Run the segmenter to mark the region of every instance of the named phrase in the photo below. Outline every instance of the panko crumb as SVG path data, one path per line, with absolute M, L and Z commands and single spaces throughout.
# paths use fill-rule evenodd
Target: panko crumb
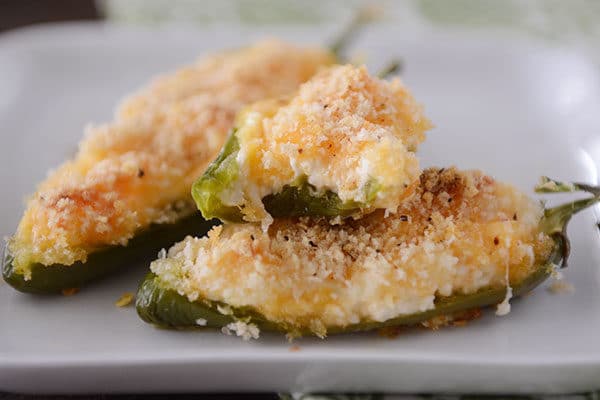
M 243 340 L 247 341 L 251 339 L 259 339 L 260 330 L 255 324 L 242 322 L 243 321 L 236 321 L 229 324 L 222 328 L 221 332 L 227 335 L 232 335 L 234 334 L 239 337 L 242 337 Z
M 381 337 L 389 339 L 394 339 L 398 337 L 408 329 L 408 327 L 400 326 L 393 326 L 389 327 L 386 327 L 382 328 L 377 331 L 377 334 Z
M 72 296 L 78 293 L 80 289 L 78 288 L 66 288 L 68 289 L 63 289 L 61 292 L 63 296 Z
M 556 280 L 551 283 L 547 288 L 550 293 L 555 294 L 571 294 L 575 292 L 575 288 L 572 284 L 568 282 L 563 279 L 559 280 Z
M 127 293 L 122 294 L 120 298 L 115 302 L 115 306 L 120 307 L 124 307 L 129 306 L 132 302 L 134 300 L 135 296 L 134 294 L 130 292 L 125 292 Z
M 225 204 L 239 206 L 246 222 L 262 222 L 266 228 L 272 221 L 261 200 L 266 196 L 280 191 L 284 186 L 303 178 L 319 192 L 329 190 L 336 194 L 342 202 L 354 202 L 365 205 L 370 209 L 380 208 L 394 212 L 402 200 L 411 194 L 421 171 L 414 152 L 425 137 L 425 132 L 432 127 L 421 107 L 400 80 L 386 81 L 370 75 L 366 68 L 349 65 L 337 65 L 323 70 L 301 86 L 296 94 L 286 102 L 261 102 L 251 106 L 238 116 L 236 135 L 239 142 L 239 150 L 236 159 L 240 167 L 239 184 L 221 193 L 221 201 Z
M 207 320 L 203 318 L 199 318 L 195 320 L 196 325 L 199 326 L 206 326 L 207 324 Z
M 220 314 L 225 315 L 232 315 L 233 313 L 232 308 L 227 305 L 217 305 L 217 309 Z
M 441 328 L 449 326 L 456 327 L 465 327 L 469 322 L 481 317 L 482 313 L 481 308 L 477 308 L 468 310 L 449 315 L 441 315 L 422 322 L 415 326 L 392 326 L 383 328 L 378 330 L 378 335 L 385 338 L 391 339 L 395 339 L 405 332 L 417 328 L 423 328 L 429 330 L 437 330 Z
M 435 317 L 427 321 L 422 322 L 420 326 L 426 329 L 433 330 L 437 330 L 444 327 L 449 326 L 458 327 L 462 327 L 466 326 L 469 322 L 477 319 L 482 316 L 482 312 L 480 308 L 476 308 L 468 310 L 449 315 L 443 315 Z
M 118 245 L 125 246 L 132 237 L 152 223 L 170 223 L 193 213 L 196 209 L 189 195 L 191 185 L 218 153 L 233 125 L 237 112 L 246 105 L 262 99 L 286 95 L 310 78 L 322 67 L 335 61 L 330 51 L 321 48 L 299 47 L 276 40 L 265 40 L 254 45 L 205 57 L 194 64 L 157 79 L 148 86 L 124 101 L 111 122 L 88 127 L 75 157 L 53 171 L 29 199 L 25 213 L 10 244 L 15 268 L 27 278 L 31 263 L 71 265 L 77 261 L 85 262 L 89 253 L 100 247 Z
M 555 265 L 552 271 L 551 276 L 553 280 L 551 284 L 547 288 L 548 291 L 554 294 L 569 294 L 574 292 L 576 290 L 572 284 L 565 280 L 564 275 L 559 266 Z
M 535 270 L 540 260 L 546 260 L 555 242 L 546 235 L 540 235 L 539 222 L 544 212 L 540 204 L 509 185 L 503 184 L 479 172 L 432 168 L 423 172 L 414 196 L 401 205 L 397 213 L 386 217 L 380 209 L 359 220 L 346 220 L 342 225 L 330 225 L 326 219 L 305 218 L 277 219 L 265 233 L 258 224 L 225 224 L 203 238 L 188 238 L 172 247 L 166 259 L 153 261 L 150 269 L 170 287 L 193 301 L 201 298 L 238 307 L 251 307 L 267 319 L 299 332 L 308 329 L 320 336 L 326 336 L 327 329 L 368 321 L 382 322 L 403 315 L 423 312 L 434 308 L 437 297 L 474 293 L 483 288 L 505 289 L 508 283 L 519 282 Z

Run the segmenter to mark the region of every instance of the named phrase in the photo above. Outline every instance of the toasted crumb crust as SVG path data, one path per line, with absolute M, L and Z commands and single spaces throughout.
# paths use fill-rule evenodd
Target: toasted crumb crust
M 336 225 L 324 219 L 275 220 L 266 233 L 256 224 L 232 224 L 214 228 L 206 238 L 187 238 L 170 249 L 167 256 L 152 263 L 151 268 L 163 284 L 194 301 L 200 298 L 221 301 L 235 307 L 251 306 L 270 319 L 299 329 L 308 328 L 319 335 L 325 335 L 329 326 L 342 326 L 368 321 L 384 321 L 394 317 L 433 309 L 435 297 L 472 293 L 484 287 L 506 287 L 506 270 L 512 283 L 519 282 L 535 269 L 536 261 L 545 260 L 552 248 L 552 239 L 540 232 L 538 224 L 543 213 L 541 205 L 509 185 L 499 183 L 477 171 L 462 172 L 451 169 L 429 169 L 422 173 L 415 195 L 401 205 L 397 213 L 387 217 L 382 209 L 359 220 L 348 219 Z
M 10 243 L 16 269 L 28 274 L 28 266 L 31 262 L 70 265 L 78 261 L 85 261 L 89 252 L 106 245 L 125 245 L 135 233 L 153 223 L 169 222 L 195 210 L 188 192 L 194 179 L 201 174 L 220 148 L 233 124 L 236 112 L 248 103 L 271 96 L 279 96 L 294 90 L 324 65 L 333 63 L 333 56 L 325 50 L 313 48 L 299 48 L 279 41 L 269 40 L 241 50 L 222 53 L 204 58 L 193 65 L 158 79 L 122 103 L 113 122 L 88 128 L 75 158 L 51 173 L 30 199 L 15 236 Z
M 301 86 L 297 94 L 287 101 L 256 104 L 246 109 L 236 123 L 240 148 L 237 158 L 240 167 L 239 188 L 222 195 L 223 204 L 240 206 L 247 221 L 255 222 L 270 218 L 262 206 L 262 198 L 280 191 L 285 185 L 304 178 L 320 192 L 331 190 L 343 201 L 367 204 L 369 209 L 380 208 L 395 211 L 401 199 L 411 191 L 413 182 L 417 180 L 420 172 L 417 158 L 413 152 L 425 137 L 424 132 L 431 127 L 422 110 L 406 87 L 398 79 L 388 82 L 369 75 L 365 67 L 338 66 L 325 69 Z
M 429 330 L 438 330 L 442 328 L 450 326 L 457 327 L 463 327 L 469 324 L 468 323 L 481 317 L 483 311 L 479 308 L 477 308 L 446 315 L 437 316 L 411 327 L 403 326 L 396 326 L 386 327 L 377 331 L 379 335 L 386 338 L 393 339 L 399 336 L 404 332 L 411 328 L 421 328 Z
M 116 308 L 117 307 L 124 307 L 128 306 L 132 303 L 135 298 L 134 294 L 130 292 L 124 292 L 115 303 Z

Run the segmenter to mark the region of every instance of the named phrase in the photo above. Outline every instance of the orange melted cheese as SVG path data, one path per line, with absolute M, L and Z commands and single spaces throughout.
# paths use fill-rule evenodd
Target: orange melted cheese
M 409 194 L 420 172 L 417 158 L 413 152 L 424 139 L 424 132 L 432 126 L 406 87 L 397 79 L 389 82 L 370 76 L 365 68 L 346 65 L 331 67 L 322 71 L 300 87 L 298 93 L 289 100 L 261 102 L 245 109 L 236 122 L 238 139 L 240 147 L 237 158 L 240 171 L 238 187 L 223 194 L 221 199 L 224 204 L 240 207 L 248 222 L 262 221 L 266 227 L 272 221 L 262 205 L 262 198 L 270 194 L 277 193 L 286 185 L 304 178 L 321 193 L 328 190 L 336 193 L 343 202 L 354 202 L 366 205 L 366 209 L 382 208 L 394 212 L 401 200 Z M 373 190 L 376 194 L 374 199 L 369 198 Z
M 414 196 L 402 203 L 396 214 L 386 217 L 382 209 L 358 220 L 348 220 L 335 226 L 325 219 L 275 220 L 266 233 L 257 224 L 234 224 L 217 227 L 205 238 L 187 238 L 170 249 L 166 257 L 153 262 L 151 268 L 165 287 L 173 289 L 191 301 L 202 298 L 223 302 L 235 307 L 250 306 L 269 319 L 298 330 L 309 329 L 323 337 L 329 327 L 340 327 L 366 321 L 383 321 L 399 316 L 433 309 L 435 297 L 472 293 L 485 287 L 507 287 L 506 270 L 511 283 L 520 281 L 536 268 L 536 264 L 548 258 L 553 241 L 539 230 L 539 221 L 543 214 L 541 205 L 509 185 L 499 183 L 479 172 L 460 172 L 452 168 L 443 170 L 429 169 L 422 174 Z
M 124 101 L 118 110 L 112 123 L 88 128 L 77 155 L 49 175 L 28 202 L 26 210 L 15 235 L 8 245 L 15 259 L 14 266 L 28 277 L 28 265 L 33 262 L 70 265 L 78 261 L 85 261 L 90 251 L 108 245 L 125 245 L 135 233 L 153 223 L 170 222 L 195 210 L 188 192 L 194 179 L 201 174 L 220 149 L 239 109 L 250 103 L 266 97 L 280 96 L 294 90 L 322 67 L 333 62 L 333 56 L 325 50 L 314 48 L 299 48 L 279 41 L 269 40 L 244 49 L 207 57 L 170 75 L 159 78 L 147 87 Z

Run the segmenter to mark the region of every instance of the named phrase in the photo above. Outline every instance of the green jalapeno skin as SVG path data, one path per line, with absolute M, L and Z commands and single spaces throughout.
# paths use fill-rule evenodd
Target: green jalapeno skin
M 112 273 L 132 263 L 146 259 L 150 256 L 155 256 L 160 249 L 170 246 L 173 242 L 181 240 L 188 235 L 203 235 L 218 222 L 214 220 L 210 221 L 205 220 L 196 212 L 191 215 L 182 218 L 176 222 L 167 224 L 155 224 L 140 232 L 131 239 L 126 246 L 109 246 L 95 251 L 90 254 L 85 262 L 77 262 L 71 265 L 54 264 L 49 266 L 38 263 L 30 264 L 31 278 L 27 280 L 20 271 L 15 270 L 12 257 L 8 249 L 5 249 L 5 254 L 2 260 L 2 275 L 5 281 L 15 289 L 24 293 L 46 294 L 59 293 L 65 289 L 78 288 Z
M 222 221 L 233 222 L 243 222 L 242 214 L 237 207 L 230 206 L 223 204 L 218 194 L 225 188 L 232 185 L 239 177 L 239 168 L 236 160 L 236 156 L 240 148 L 235 129 L 233 129 L 228 138 L 225 144 L 214 161 L 210 164 L 202 176 L 194 182 L 191 192 L 193 198 L 198 208 L 204 217 L 208 219 L 217 218 Z
M 162 287 L 159 277 L 150 272 L 141 284 L 136 297 L 136 307 L 138 314 L 144 321 L 161 327 L 182 329 L 189 328 L 199 328 L 198 320 L 202 320 L 205 327 L 220 328 L 232 322 L 241 321 L 254 324 L 263 331 L 277 331 L 298 335 L 314 333 L 304 328 L 295 327 L 269 321 L 257 311 L 247 307 L 239 309 L 227 306 L 227 313 L 222 313 L 224 303 L 205 300 L 190 301 L 184 296 L 171 289 Z M 600 196 L 595 195 L 592 197 L 576 201 L 546 210 L 539 224 L 541 231 L 549 235 L 554 240 L 554 246 L 548 258 L 539 263 L 533 272 L 521 281 L 510 283 L 515 298 L 532 290 L 546 280 L 560 263 L 565 267 L 570 248 L 566 232 L 566 227 L 572 215 L 600 201 Z M 483 288 L 473 294 L 438 297 L 435 301 L 435 307 L 428 311 L 396 317 L 383 322 L 373 321 L 365 321 L 352 325 L 327 327 L 327 333 L 331 334 L 373 330 L 387 327 L 415 325 L 439 316 L 449 316 L 464 311 L 498 304 L 505 298 L 507 289 L 503 287 Z
M 317 193 L 315 187 L 309 184 L 305 178 L 285 186 L 280 192 L 266 196 L 262 200 L 265 209 L 273 217 L 299 217 L 303 216 L 346 217 L 356 213 L 363 209 L 368 208 L 368 203 L 375 199 L 378 188 L 376 184 L 368 185 L 366 203 L 362 203 L 350 201 L 345 202 L 340 199 L 336 193 L 329 191 Z M 208 219 L 217 218 L 225 222 L 240 223 L 244 221 L 242 212 L 237 206 L 224 205 L 219 195 L 234 186 L 236 181 L 239 177 L 239 168 L 236 158 L 240 148 L 238 139 L 234 129 L 220 153 L 203 175 L 194 184 L 192 188 L 192 196 L 203 216 Z
M 149 323 L 165 328 L 185 329 L 202 327 L 219 329 L 231 322 L 243 319 L 258 324 L 263 328 L 270 331 L 285 331 L 285 326 L 269 321 L 258 313 L 248 307 L 233 309 L 221 302 L 202 300 L 191 302 L 185 297 L 173 290 L 161 288 L 158 277 L 150 272 L 141 283 L 136 296 L 136 309 L 140 318 Z M 219 311 L 220 306 L 231 310 L 231 314 L 224 314 Z M 197 320 L 204 320 L 205 324 L 199 325 Z

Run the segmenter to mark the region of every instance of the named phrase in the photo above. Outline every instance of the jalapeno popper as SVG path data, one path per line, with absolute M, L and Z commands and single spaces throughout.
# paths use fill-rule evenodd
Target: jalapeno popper
M 385 211 L 379 210 L 358 220 L 348 219 L 338 224 L 323 218 L 276 219 L 266 232 L 256 224 L 227 224 L 215 228 L 204 238 L 187 237 L 151 264 L 151 272 L 140 286 L 137 297 L 137 311 L 145 321 L 164 327 L 213 327 L 245 337 L 257 337 L 260 330 L 285 332 L 292 336 L 312 334 L 322 337 L 332 333 L 368 330 L 391 326 L 449 322 L 457 313 L 499 303 L 497 313 L 508 313 L 510 297 L 527 292 L 543 281 L 566 256 L 569 246 L 563 231 L 572 214 L 596 202 L 597 196 L 548 210 L 513 187 L 475 171 L 463 172 L 451 169 L 429 169 L 423 172 L 411 198 L 402 203 L 395 214 L 386 216 Z
M 377 209 L 385 209 L 394 213 L 401 200 L 411 194 L 420 172 L 417 158 L 414 153 L 430 124 L 406 87 L 397 78 L 390 82 L 370 76 L 365 68 L 346 65 L 327 68 L 301 86 L 296 94 L 290 98 L 258 102 L 244 109 L 237 117 L 234 130 L 220 155 L 193 186 L 192 193 L 200 210 L 205 218 L 216 218 L 231 222 L 262 222 L 264 227 L 269 225 L 273 217 L 307 216 L 360 216 Z
M 202 234 L 210 225 L 198 215 L 189 195 L 191 185 L 217 154 L 233 124 L 236 113 L 245 105 L 263 98 L 283 95 L 294 90 L 322 67 L 334 62 L 335 56 L 329 51 L 317 48 L 300 48 L 277 41 L 266 41 L 244 49 L 226 52 L 208 57 L 171 75 L 160 78 L 145 89 L 125 101 L 118 110 L 114 122 L 88 128 L 76 156 L 51 173 L 28 201 L 27 208 L 15 234 L 9 241 L 2 273 L 6 281 L 18 290 L 29 292 L 54 292 L 81 285 L 143 255 L 152 254 L 191 233 Z

